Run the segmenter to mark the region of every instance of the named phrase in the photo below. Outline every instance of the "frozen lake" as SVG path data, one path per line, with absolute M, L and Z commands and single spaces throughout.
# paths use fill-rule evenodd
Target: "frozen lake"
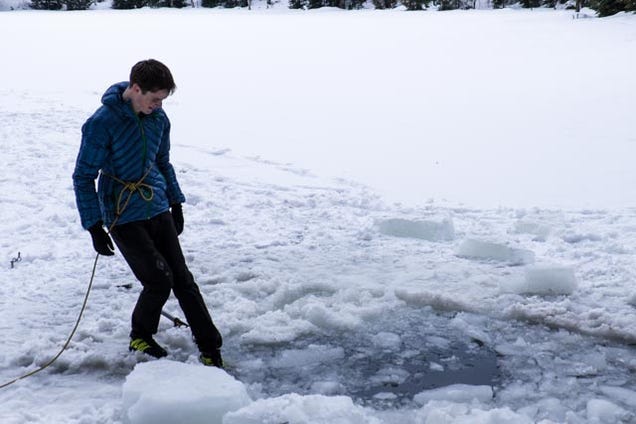
M 224 353 L 232 376 L 232 412 L 222 394 L 229 375 L 200 367 L 189 332 L 163 322 L 156 338 L 170 353 L 167 361 L 148 361 L 127 352 L 130 313 L 140 287 L 120 288 L 135 281 L 120 255 L 101 259 L 86 315 L 67 352 L 48 370 L 0 391 L 1 423 L 139 423 L 151 412 L 168 423 L 172 413 L 199 423 L 212 416 L 220 423 L 381 423 L 478 422 L 486 424 L 631 423 L 636 418 L 636 318 L 634 289 L 636 241 L 634 139 L 636 23 L 633 16 L 574 20 L 569 12 L 545 10 L 461 11 L 446 13 L 298 11 L 144 10 L 119 12 L 109 10 L 72 13 L 0 12 L 0 38 L 4 40 L 0 78 L 11 83 L 0 91 L 0 144 L 5 162 L 0 172 L 0 254 L 8 268 L 0 274 L 1 337 L 0 380 L 4 381 L 42 365 L 57 352 L 76 318 L 94 259 L 89 237 L 80 227 L 70 179 L 79 143 L 79 130 L 109 84 L 126 79 L 131 65 L 141 58 L 158 57 L 173 69 L 179 90 L 163 104 L 172 121 L 172 159 L 187 200 L 184 209 L 186 225 L 181 241 L 189 265 L 225 339 Z M 187 388 L 200 388 L 193 394 L 203 411 L 169 402 Z M 182 315 L 173 298 L 166 310 Z M 8 267 L 19 251 L 23 260 Z

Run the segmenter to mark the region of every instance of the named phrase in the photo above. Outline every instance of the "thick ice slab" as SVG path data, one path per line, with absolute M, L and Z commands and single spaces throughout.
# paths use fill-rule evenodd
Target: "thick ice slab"
M 171 424 L 175 423 L 202 424 L 220 422 L 227 412 L 236 410 L 252 402 L 243 384 L 218 368 L 189 364 L 166 360 L 158 360 L 138 364 L 123 385 L 124 422 L 132 424 L 152 423 L 157 424 Z

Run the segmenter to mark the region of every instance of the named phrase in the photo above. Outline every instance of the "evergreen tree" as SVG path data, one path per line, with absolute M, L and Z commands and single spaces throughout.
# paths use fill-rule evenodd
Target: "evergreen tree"
M 152 7 L 158 8 L 162 7 L 175 8 L 182 8 L 187 6 L 188 5 L 187 0 L 148 0 L 148 5 Z
M 289 8 L 292 9 L 305 9 L 307 6 L 307 1 L 305 0 L 290 0 L 289 3 Z
M 577 13 L 580 12 L 580 11 L 584 4 L 584 0 L 576 0 L 575 7 L 575 9 Z
M 376 9 L 392 9 L 396 7 L 397 5 L 397 0 L 372 0 L 373 4 Z
M 460 1 L 456 0 L 439 0 L 439 10 L 443 11 L 446 10 L 455 10 L 461 8 L 461 6 Z
M 30 6 L 32 9 L 45 10 L 60 10 L 64 8 L 67 10 L 87 10 L 93 2 L 93 0 L 32 0 Z
M 65 0 L 65 2 L 67 10 L 87 10 L 93 2 L 93 0 Z
M 141 8 L 147 6 L 158 8 L 163 7 L 176 8 L 180 8 L 187 7 L 190 3 L 191 0 L 113 0 L 112 9 L 134 9 Z M 207 0 L 201 0 L 205 3 Z M 210 6 L 201 5 L 205 7 L 209 7 Z M 79 1 L 86 1 L 84 0 L 76 0 Z
M 428 6 L 429 0 L 401 0 L 402 5 L 404 5 L 407 9 L 408 10 L 412 11 L 417 10 L 423 10 L 423 8 Z
M 540 7 L 541 3 L 541 0 L 521 0 L 520 3 L 521 4 L 523 8 L 533 8 Z
M 626 4 L 624 0 L 599 0 L 596 9 L 599 17 L 604 17 L 613 15 L 622 11 L 626 11 Z
M 360 9 L 364 4 L 366 0 L 322 0 L 322 7 L 332 7 L 349 10 L 354 9 Z
M 346 0 L 344 3 L 344 8 L 349 9 L 347 10 L 359 9 L 363 8 L 365 3 L 366 3 L 366 0 Z
M 148 4 L 148 0 L 113 0 L 112 9 L 135 9 L 144 7 Z
M 248 7 L 248 0 L 222 0 L 220 4 L 225 8 Z
M 43 10 L 60 10 L 63 6 L 62 0 L 32 0 L 30 5 L 32 9 Z

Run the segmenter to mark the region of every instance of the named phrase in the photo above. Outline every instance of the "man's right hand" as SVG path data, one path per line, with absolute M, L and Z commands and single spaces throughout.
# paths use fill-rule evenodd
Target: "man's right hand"
M 109 256 L 114 255 L 114 246 L 112 241 L 110 237 L 102 227 L 103 223 L 101 220 L 88 229 L 89 232 L 92 238 L 93 246 L 96 252 L 102 255 Z

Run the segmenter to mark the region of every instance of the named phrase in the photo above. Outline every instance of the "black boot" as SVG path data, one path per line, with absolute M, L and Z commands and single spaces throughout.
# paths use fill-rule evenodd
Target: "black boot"
M 200 362 L 206 366 L 212 366 L 220 368 L 223 368 L 223 362 L 221 354 L 219 348 L 211 352 L 201 352 L 199 358 Z
M 150 337 L 151 338 L 135 338 L 131 340 L 129 347 L 129 351 L 136 351 L 141 352 L 147 354 L 156 358 L 161 358 L 167 356 L 167 351 L 154 341 L 154 339 Z

